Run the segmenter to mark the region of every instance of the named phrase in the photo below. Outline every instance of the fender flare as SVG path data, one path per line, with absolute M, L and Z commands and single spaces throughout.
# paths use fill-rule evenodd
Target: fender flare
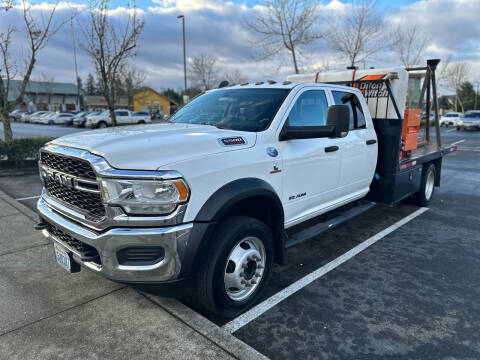
M 264 196 L 270 199 L 278 210 L 281 215 L 281 220 L 283 225 L 284 215 L 283 206 L 279 197 L 271 185 L 265 181 L 257 178 L 243 178 L 228 183 L 220 188 L 214 193 L 209 198 L 203 205 L 196 217 L 194 221 L 197 222 L 204 222 L 217 221 L 235 204 L 244 199 L 257 196 Z

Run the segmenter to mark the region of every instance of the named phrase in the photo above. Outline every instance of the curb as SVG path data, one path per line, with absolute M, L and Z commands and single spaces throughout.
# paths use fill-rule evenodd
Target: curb
M 0 191 L 0 198 L 5 201 L 10 205 L 18 210 L 18 211 L 26 216 L 33 221 L 33 222 L 38 223 L 39 219 L 38 214 L 34 211 L 26 206 L 17 201 L 13 198 L 5 193 L 1 190 Z
M 257 359 L 269 360 L 269 358 L 262 354 L 213 323 L 201 315 L 175 299 L 169 298 L 164 298 L 149 294 L 143 293 L 144 296 L 161 307 L 166 311 L 206 338 L 225 351 L 230 354 L 235 358 L 244 360 Z

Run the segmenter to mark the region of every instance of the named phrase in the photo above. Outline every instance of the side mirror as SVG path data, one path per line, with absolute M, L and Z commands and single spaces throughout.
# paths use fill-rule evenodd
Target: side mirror
M 307 126 L 303 127 L 295 126 L 296 127 L 288 126 L 284 127 L 281 132 L 279 136 L 279 141 L 291 140 L 296 139 L 304 139 L 319 138 L 328 137 L 332 137 L 336 126 L 332 125 L 331 126 L 327 125 L 328 126 Z
M 333 105 L 328 107 L 327 116 L 327 126 L 334 126 L 333 137 L 346 137 L 349 131 L 350 115 L 350 111 L 348 106 L 344 105 Z

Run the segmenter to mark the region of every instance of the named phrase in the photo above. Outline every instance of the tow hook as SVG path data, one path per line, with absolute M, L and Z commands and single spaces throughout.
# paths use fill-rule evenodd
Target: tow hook
M 42 221 L 36 225 L 34 226 L 35 230 L 43 230 L 47 228 L 48 227 L 48 223 L 47 223 L 43 221 Z

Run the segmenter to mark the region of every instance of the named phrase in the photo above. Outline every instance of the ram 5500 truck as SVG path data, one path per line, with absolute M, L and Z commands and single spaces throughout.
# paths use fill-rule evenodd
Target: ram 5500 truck
M 401 104 L 397 104 L 391 86 L 405 88 L 406 70 L 399 69 L 394 72 L 375 71 L 379 74 L 374 80 L 352 78 L 350 86 L 315 82 L 307 78 L 306 83 L 269 81 L 224 87 L 210 91 L 196 98 L 170 118 L 169 123 L 96 130 L 66 136 L 50 142 L 41 150 L 39 165 L 44 188 L 37 206 L 41 221 L 37 226 L 54 243 L 56 261 L 70 272 L 78 271 L 81 266 L 113 280 L 146 289 L 166 289 L 170 295 L 192 297 L 208 310 L 224 317 L 232 317 L 253 305 L 265 289 L 274 262 L 283 262 L 285 249 L 308 238 L 304 230 L 296 233 L 297 225 L 342 207 L 348 214 L 357 213 L 356 207 L 370 206 L 372 200 L 391 204 L 413 195 L 419 206 L 428 204 L 440 179 L 442 156 L 454 148 L 429 145 L 413 150 L 402 134 L 404 96 Z M 386 110 L 384 117 L 370 115 L 373 108 Z M 364 97 L 366 87 L 377 90 Z M 376 95 L 377 107 L 373 106 L 372 94 Z M 375 81 L 376 86 L 366 85 L 365 81 Z M 339 82 L 348 83 L 342 74 Z

